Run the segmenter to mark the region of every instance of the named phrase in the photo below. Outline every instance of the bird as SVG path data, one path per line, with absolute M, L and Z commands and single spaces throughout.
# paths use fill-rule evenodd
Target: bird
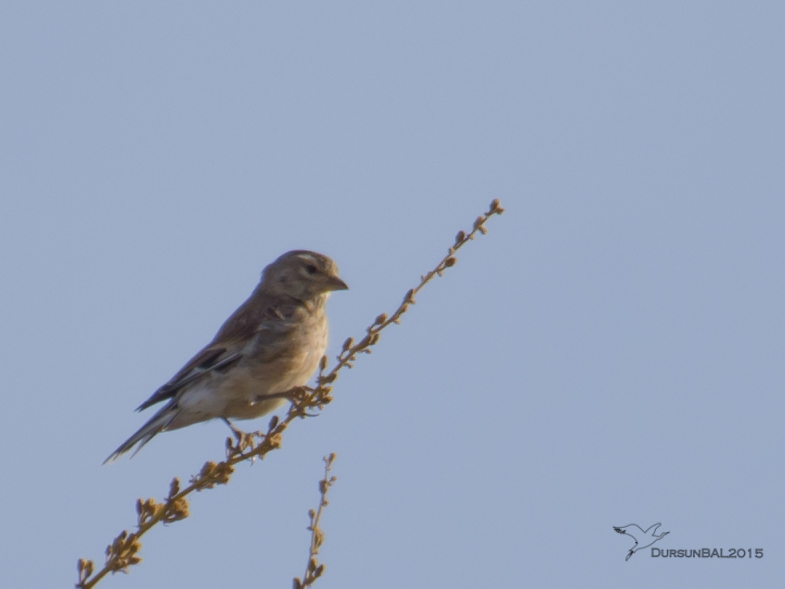
M 211 342 L 196 354 L 170 379 L 136 409 L 142 411 L 159 403 L 166 402 L 145 424 L 103 462 L 109 464 L 136 446 L 135 454 L 157 434 L 217 418 L 223 419 L 232 429 L 231 419 L 254 419 L 272 411 L 285 402 L 285 392 L 306 384 L 316 369 L 326 349 L 328 331 L 325 304 L 330 292 L 349 289 L 339 276 L 337 265 L 327 256 L 309 250 L 294 250 L 283 254 L 263 270 L 260 281 L 248 299 L 224 322 Z
M 618 533 L 628 535 L 634 539 L 636 544 L 632 547 L 624 560 L 628 560 L 634 553 L 655 543 L 669 533 L 668 531 L 656 536 L 656 532 L 661 523 L 657 523 L 644 530 L 635 524 L 631 524 L 623 527 L 616 527 L 612 528 Z M 627 530 L 634 527 L 635 535 Z M 638 544 L 644 542 L 648 542 L 643 545 Z

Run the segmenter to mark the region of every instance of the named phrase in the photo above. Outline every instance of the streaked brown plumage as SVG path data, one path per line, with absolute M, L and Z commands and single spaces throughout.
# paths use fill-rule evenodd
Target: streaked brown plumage
M 315 252 L 296 250 L 284 254 L 264 269 L 261 280 L 252 294 L 224 323 L 211 343 L 199 352 L 172 378 L 139 407 L 140 411 L 160 402 L 168 401 L 149 421 L 115 451 L 105 462 L 111 462 L 138 444 L 136 452 L 158 433 L 215 418 L 234 419 L 253 419 L 273 410 L 284 402 L 282 397 L 266 398 L 305 384 L 316 369 L 326 347 L 327 339 L 326 299 L 330 291 L 349 288 L 338 276 L 337 265 L 329 258 Z

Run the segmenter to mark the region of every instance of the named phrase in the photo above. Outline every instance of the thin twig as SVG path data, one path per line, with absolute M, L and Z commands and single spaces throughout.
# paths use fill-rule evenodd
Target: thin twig
M 323 509 L 329 504 L 326 498 L 328 490 L 337 481 L 335 476 L 329 476 L 332 464 L 336 456 L 334 452 L 323 458 L 325 463 L 324 478 L 319 481 L 320 503 L 317 510 L 309 510 L 310 524 L 307 529 L 311 532 L 309 555 L 303 580 L 298 577 L 293 578 L 293 589 L 302 589 L 310 586 L 324 573 L 325 565 L 318 562 L 317 556 L 324 539 L 324 535 L 319 525 Z

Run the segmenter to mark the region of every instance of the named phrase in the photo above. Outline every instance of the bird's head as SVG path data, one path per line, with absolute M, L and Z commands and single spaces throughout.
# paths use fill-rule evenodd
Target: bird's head
M 347 290 L 348 286 L 339 278 L 337 265 L 328 257 L 315 252 L 304 250 L 296 250 L 285 253 L 265 268 L 262 274 L 261 288 L 265 291 L 277 295 L 286 295 L 304 301 L 310 300 L 335 290 Z

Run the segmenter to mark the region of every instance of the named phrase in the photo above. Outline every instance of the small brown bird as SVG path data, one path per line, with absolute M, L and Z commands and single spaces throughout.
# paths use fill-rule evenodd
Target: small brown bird
M 260 282 L 251 295 L 229 318 L 221 327 L 212 342 L 195 355 L 174 377 L 161 387 L 136 410 L 140 411 L 160 402 L 168 401 L 150 420 L 108 457 L 105 463 L 113 461 L 139 443 L 136 452 L 157 434 L 215 418 L 230 419 L 253 419 L 270 412 L 286 401 L 280 395 L 307 382 L 316 369 L 326 347 L 328 333 L 325 305 L 329 292 L 336 290 L 345 290 L 349 287 L 339 278 L 337 265 L 328 257 L 311 251 L 295 250 L 284 254 L 264 269 Z

